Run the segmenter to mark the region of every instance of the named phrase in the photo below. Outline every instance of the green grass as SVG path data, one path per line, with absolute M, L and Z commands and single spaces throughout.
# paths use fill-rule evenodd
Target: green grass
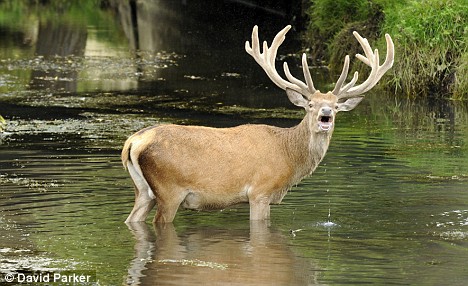
M 318 1 L 312 1 L 312 4 L 308 12 L 310 19 L 308 27 L 308 31 L 306 36 L 308 44 L 311 48 L 311 56 L 316 59 L 321 58 L 324 60 L 328 60 L 330 52 L 330 47 L 336 34 L 344 28 L 349 23 L 363 21 L 368 18 L 372 10 L 371 1 L 363 0 L 320 0 Z
M 468 99 L 468 57 L 467 53 L 468 31 L 468 5 L 466 0 L 428 0 L 424 1 L 408 0 L 391 1 L 387 0 L 353 1 L 346 1 L 318 0 L 313 2 L 309 11 L 310 21 L 307 36 L 310 40 L 311 50 L 318 49 L 312 57 L 320 57 L 329 63 L 332 73 L 337 73 L 341 67 L 343 59 L 346 54 L 352 55 L 360 51 L 351 34 L 352 30 L 356 30 L 369 39 L 372 46 L 378 46 L 382 55 L 385 48 L 384 34 L 389 33 L 395 42 L 396 57 L 394 66 L 388 75 L 384 76 L 380 85 L 399 93 L 411 97 L 436 95 L 456 99 Z M 361 66 L 351 67 L 360 70 Z M 325 48 L 316 48 L 320 45 Z
M 395 78 L 392 80 L 400 90 L 409 95 L 428 95 L 435 92 L 458 99 L 468 98 L 468 92 L 467 85 L 468 75 L 466 66 L 467 54 L 466 44 L 468 39 L 467 35 L 468 29 L 468 6 L 464 0 L 430 0 L 428 1 L 408 1 L 407 5 L 396 7 L 387 11 L 385 20 L 382 26 L 382 30 L 391 34 L 395 40 L 397 60 L 394 69 Z
M 6 122 L 4 118 L 0 115 L 0 132 L 1 132 L 5 129 L 6 125 Z

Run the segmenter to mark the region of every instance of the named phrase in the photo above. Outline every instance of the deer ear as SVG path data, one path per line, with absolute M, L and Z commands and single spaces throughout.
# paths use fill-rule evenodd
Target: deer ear
M 286 92 L 289 99 L 294 105 L 305 108 L 308 106 L 309 102 L 310 101 L 306 99 L 304 95 L 296 91 L 289 88 L 286 88 Z
M 355 98 L 351 98 L 342 103 L 338 103 L 338 107 L 337 111 L 348 111 L 352 110 L 361 102 L 364 97 L 359 97 Z

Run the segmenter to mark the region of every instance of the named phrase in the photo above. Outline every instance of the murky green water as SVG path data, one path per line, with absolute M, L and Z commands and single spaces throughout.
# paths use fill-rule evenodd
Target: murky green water
M 138 1 L 134 17 L 131 7 L 109 1 L 97 6 L 91 1 L 85 5 L 63 4 L 28 6 L 26 1 L 4 1 L 0 5 L 0 113 L 6 120 L 5 129 L 0 135 L 0 272 L 27 270 L 44 271 L 77 270 L 95 271 L 99 285 L 179 285 L 200 283 L 239 285 L 382 284 L 413 285 L 466 285 L 468 278 L 468 109 L 467 103 L 432 100 L 407 101 L 388 94 L 369 94 L 357 109 L 349 113 L 340 114 L 328 154 L 315 173 L 292 190 L 280 206 L 272 206 L 272 221 L 268 224 L 250 224 L 248 206 L 240 206 L 219 212 L 178 211 L 174 224 L 158 229 L 149 224 L 123 224 L 133 205 L 132 182 L 121 166 L 119 152 L 127 136 L 145 126 L 170 122 L 216 126 L 232 126 L 244 123 L 264 123 L 290 127 L 299 121 L 302 113 L 291 105 L 281 91 L 277 90 L 243 49 L 254 23 L 264 27 L 266 36 L 270 37 L 285 24 L 285 19 L 236 4 L 213 5 L 208 9 L 176 1 Z M 320 88 L 333 80 L 319 70 L 313 69 Z M 284 55 L 298 48 L 291 35 L 283 51 Z M 295 56 L 284 56 L 289 62 L 298 62 Z M 219 15 L 206 21 L 206 15 Z M 130 24 L 137 19 L 137 27 Z

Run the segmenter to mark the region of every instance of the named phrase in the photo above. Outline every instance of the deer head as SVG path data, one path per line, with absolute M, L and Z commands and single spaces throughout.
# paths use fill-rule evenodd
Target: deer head
M 314 87 L 314 85 L 307 62 L 307 58 L 305 52 L 302 56 L 302 65 L 305 82 L 298 79 L 291 74 L 287 63 L 284 62 L 283 67 L 287 80 L 283 79 L 276 70 L 275 65 L 275 61 L 278 48 L 283 43 L 286 34 L 292 26 L 288 25 L 279 32 L 275 37 L 269 48 L 267 42 L 263 42 L 263 52 L 260 51 L 260 46 L 258 34 L 258 27 L 254 26 L 252 34 L 252 45 L 246 40 L 245 47 L 246 50 L 264 70 L 268 76 L 277 86 L 286 91 L 288 97 L 291 102 L 297 106 L 304 108 L 309 116 L 312 124 L 311 129 L 316 132 L 328 132 L 333 130 L 335 116 L 338 111 L 349 111 L 355 108 L 363 98 L 365 93 L 375 86 L 382 76 L 392 67 L 394 59 L 394 46 L 391 37 L 386 33 L 387 52 L 385 61 L 381 66 L 379 63 L 379 55 L 378 50 L 373 51 L 366 38 L 362 38 L 355 30 L 353 34 L 363 48 L 365 56 L 357 53 L 356 57 L 372 69 L 369 76 L 365 81 L 358 85 L 355 85 L 358 79 L 358 72 L 356 71 L 351 81 L 345 84 L 348 73 L 350 59 L 348 55 L 345 57 L 343 69 L 339 78 L 333 90 L 326 93 L 322 93 Z

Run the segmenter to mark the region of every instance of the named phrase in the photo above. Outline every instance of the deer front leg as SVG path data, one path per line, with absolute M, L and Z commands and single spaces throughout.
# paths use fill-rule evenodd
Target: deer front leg
M 162 224 L 169 223 L 173 222 L 179 206 L 181 204 L 176 204 L 164 205 L 158 202 L 158 205 L 156 213 L 154 218 L 153 221 L 154 224 Z
M 249 201 L 250 207 L 250 219 L 251 221 L 260 220 L 266 220 L 270 219 L 270 204 L 269 199 L 265 198 L 257 198 L 259 199 L 251 200 Z
M 154 224 L 158 224 L 171 223 L 174 219 L 180 205 L 185 199 L 188 194 L 188 191 L 183 189 L 184 188 L 179 189 L 175 188 L 171 190 L 170 188 L 164 188 L 160 187 L 158 195 L 156 199 L 157 203 L 157 210 L 153 222 Z

